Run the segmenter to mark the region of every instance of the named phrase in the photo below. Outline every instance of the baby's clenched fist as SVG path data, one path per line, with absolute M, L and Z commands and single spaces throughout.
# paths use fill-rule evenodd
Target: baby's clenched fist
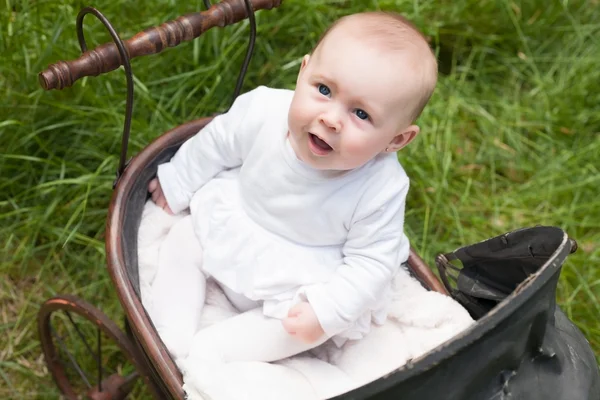
M 308 302 L 301 302 L 292 307 L 289 311 L 287 317 L 282 320 L 284 328 L 289 334 L 295 336 L 302 341 L 308 343 L 312 343 L 316 341 L 324 335 L 324 332 L 312 307 Z

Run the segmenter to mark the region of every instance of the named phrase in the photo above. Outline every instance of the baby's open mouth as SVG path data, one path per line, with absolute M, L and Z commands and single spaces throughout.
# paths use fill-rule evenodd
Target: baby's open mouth
M 311 150 L 318 155 L 326 155 L 333 150 L 331 146 L 327 143 L 315 135 L 311 133 L 309 133 L 309 139 Z

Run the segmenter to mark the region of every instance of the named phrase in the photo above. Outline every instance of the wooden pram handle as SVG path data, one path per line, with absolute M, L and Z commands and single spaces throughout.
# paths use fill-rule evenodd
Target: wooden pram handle
M 223 27 L 240 21 L 248 17 L 244 0 L 224 0 L 211 6 L 210 10 L 185 15 L 156 27 L 149 28 L 123 42 L 130 58 L 146 55 L 159 53 L 166 48 L 176 46 L 182 42 L 193 40 L 209 29 L 218 26 Z M 122 63 L 117 47 L 114 43 L 107 43 L 84 53 L 78 59 L 69 61 L 60 61 L 51 65 L 45 70 L 39 73 L 39 80 L 41 85 L 45 90 L 60 89 L 71 86 L 77 80 L 86 76 L 96 76 L 117 69 Z M 269 9 L 279 6 L 283 0 L 250 0 L 254 10 Z

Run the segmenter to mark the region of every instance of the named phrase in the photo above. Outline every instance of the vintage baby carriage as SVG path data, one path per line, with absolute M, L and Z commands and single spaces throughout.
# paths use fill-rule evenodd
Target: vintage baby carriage
M 418 255 L 412 250 L 407 265 L 409 270 L 426 288 L 450 295 L 464 306 L 478 322 L 452 340 L 385 377 L 335 398 L 344 399 L 449 399 L 465 400 L 536 399 L 600 400 L 600 380 L 597 363 L 588 342 L 555 303 L 555 291 L 562 265 L 569 253 L 576 250 L 576 243 L 559 228 L 539 226 L 512 232 L 438 256 L 436 262 L 443 284 L 436 277 Z M 78 60 L 54 64 L 40 74 L 40 82 L 45 89 L 62 89 L 83 76 L 97 75 L 124 66 L 128 80 L 128 100 L 120 164 L 106 227 L 106 250 L 109 271 L 125 314 L 125 332 L 97 308 L 74 296 L 68 295 L 57 296 L 45 302 L 39 311 L 38 322 L 41 343 L 47 365 L 61 391 L 67 398 L 120 399 L 126 397 L 137 381 L 142 381 L 155 398 L 183 399 L 182 378 L 141 304 L 137 256 L 137 235 L 144 204 L 148 198 L 147 184 L 156 175 L 157 165 L 168 160 L 182 143 L 209 122 L 211 118 L 203 118 L 186 123 L 163 134 L 126 164 L 127 143 L 132 109 L 133 87 L 129 58 L 154 53 L 195 38 L 211 27 L 228 25 L 249 17 L 251 22 L 251 40 L 236 90 L 237 95 L 250 57 L 255 33 L 253 11 L 259 9 L 269 9 L 280 5 L 281 0 L 224 0 L 214 5 L 205 0 L 207 11 L 188 15 L 147 30 L 123 43 L 103 15 L 93 8 L 83 9 L 77 18 L 78 36 L 84 54 Z M 115 42 L 87 53 L 82 31 L 83 16 L 92 12 L 108 28 Z M 68 348 L 67 340 L 82 340 L 84 349 L 94 358 L 91 368 L 95 375 L 93 379 Z M 129 368 L 122 366 L 125 360 L 129 362 Z

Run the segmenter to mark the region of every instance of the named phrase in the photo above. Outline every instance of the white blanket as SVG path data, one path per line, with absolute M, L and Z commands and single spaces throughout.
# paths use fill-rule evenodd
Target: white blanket
M 346 343 L 340 350 L 329 341 L 312 351 L 276 363 L 244 362 L 223 364 L 220 368 L 183 364 L 184 389 L 190 399 L 237 400 L 313 400 L 329 398 L 368 383 L 397 369 L 410 360 L 421 356 L 450 339 L 473 323 L 469 315 L 457 302 L 446 296 L 426 290 L 402 268 L 393 283 L 394 295 L 387 322 L 382 326 L 373 326 L 371 333 L 362 340 Z M 138 253 L 140 284 L 142 302 L 147 309 L 152 309 L 153 299 L 149 296 L 156 271 L 160 244 L 172 225 L 181 217 L 168 215 L 149 201 L 145 207 L 138 235 Z M 236 315 L 237 311 L 214 282 L 208 281 L 206 304 L 203 310 L 201 328 Z M 199 384 L 197 376 L 203 376 L 202 382 L 210 383 Z

